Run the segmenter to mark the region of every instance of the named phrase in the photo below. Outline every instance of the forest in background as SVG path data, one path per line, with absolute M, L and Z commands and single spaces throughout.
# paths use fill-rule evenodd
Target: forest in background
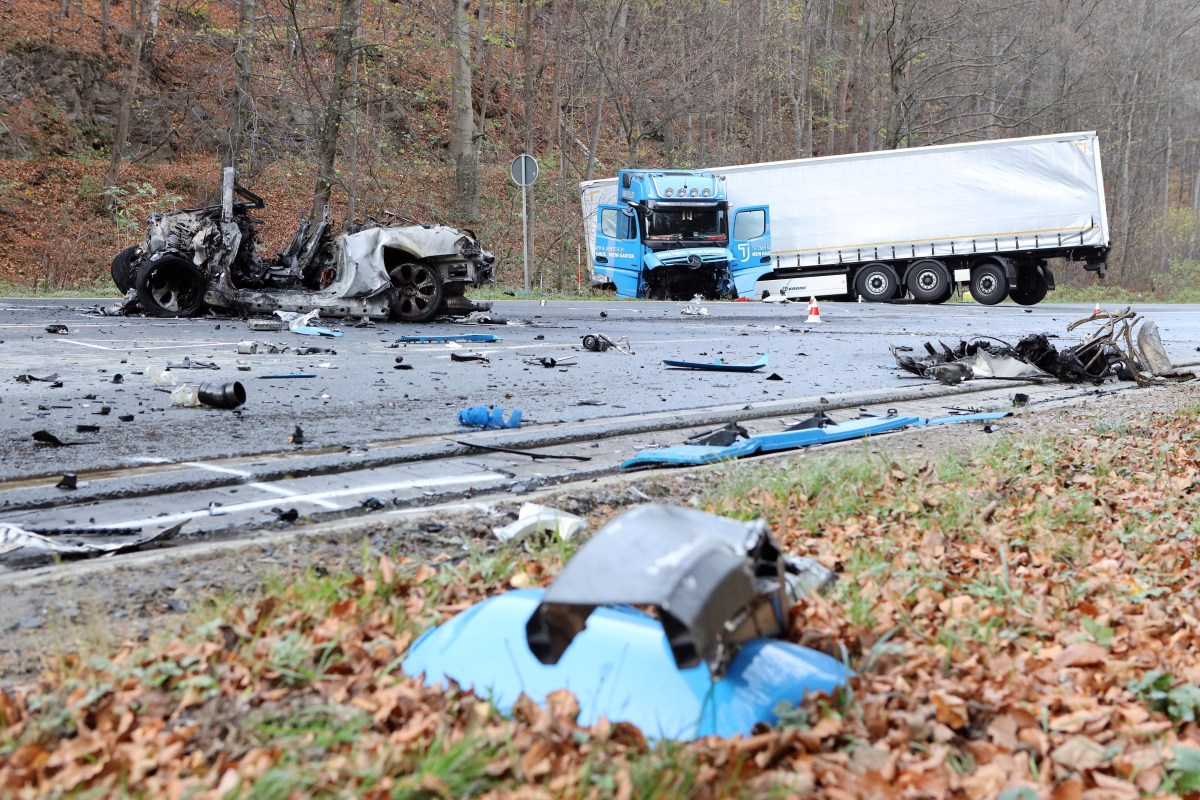
M 512 157 L 526 151 L 540 162 L 541 174 L 531 193 L 534 287 L 574 290 L 586 252 L 578 202 L 578 181 L 611 176 L 623 166 L 693 168 L 1068 131 L 1096 130 L 1100 134 L 1114 247 L 1108 282 L 1163 298 L 1200 281 L 1200 6 L 1184 0 L 437 0 L 0 0 L 0 281 L 32 290 L 107 286 L 111 255 L 141 238 L 145 217 L 155 209 L 213 203 L 222 165 L 236 164 L 241 182 L 266 198 L 262 235 L 267 253 L 289 240 L 300 218 L 329 201 L 336 222 L 394 212 L 405 218 L 471 227 L 497 256 L 498 282 L 511 287 L 521 283 L 520 193 L 507 177 Z M 1059 270 L 1060 283 L 1088 284 L 1094 276 L 1075 268 Z

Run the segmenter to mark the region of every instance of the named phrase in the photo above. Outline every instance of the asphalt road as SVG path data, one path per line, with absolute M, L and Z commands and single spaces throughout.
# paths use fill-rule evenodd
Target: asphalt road
M 322 322 L 343 335 L 333 338 L 251 331 L 249 321 L 233 319 L 170 320 L 97 316 L 90 301 L 4 300 L 0 302 L 0 481 L 139 464 L 321 448 L 337 451 L 407 437 L 458 432 L 457 411 L 480 404 L 522 409 L 525 425 L 745 404 L 910 386 L 914 380 L 896 371 L 888 347 L 989 335 L 1012 342 L 1029 333 L 1053 334 L 1064 347 L 1079 340 L 1066 325 L 1091 313 L 1091 307 L 1060 305 L 986 307 L 971 303 L 936 306 L 821 303 L 822 325 L 808 324 L 805 304 L 703 303 L 706 314 L 684 315 L 685 303 L 615 301 L 583 303 L 518 301 L 498 302 L 491 315 L 508 323 L 476 324 L 448 321 L 416 326 L 383 323 L 359 329 L 348 319 Z M 168 394 L 157 390 L 146 370 L 184 361 L 215 363 L 220 369 L 173 370 L 187 383 L 241 381 L 248 397 L 238 410 L 172 407 Z M 1166 349 L 1174 362 L 1195 360 L 1200 334 L 1197 306 L 1137 306 L 1137 310 L 1158 323 Z M 666 369 L 662 359 L 749 363 L 769 353 L 769 367 L 757 373 L 733 374 Z M 501 338 L 494 344 L 395 344 L 400 335 L 490 334 Z M 590 332 L 628 338 L 634 353 L 584 351 L 579 340 Z M 308 355 L 263 352 L 267 345 L 335 350 Z M 573 365 L 545 368 L 534 359 L 572 357 Z M 35 441 L 37 431 L 46 431 L 70 445 L 56 446 Z M 259 353 L 239 355 L 239 341 L 257 341 Z M 489 362 L 453 361 L 452 355 L 482 354 Z M 303 445 L 290 441 L 298 425 L 303 429 Z M 48 333 L 50 324 L 66 325 L 66 334 Z M 51 377 L 55 379 L 19 382 L 16 376 Z M 266 377 L 294 373 L 315 376 L 303 378 Z M 398 356 L 413 369 L 394 369 Z

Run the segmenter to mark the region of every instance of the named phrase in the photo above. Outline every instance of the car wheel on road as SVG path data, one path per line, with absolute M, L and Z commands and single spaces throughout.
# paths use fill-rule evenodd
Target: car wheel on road
M 175 255 L 166 255 L 159 258 L 146 261 L 139 266 L 135 283 L 139 303 L 147 315 L 160 317 L 190 317 L 196 315 L 203 305 L 207 280 L 205 274 L 189 260 Z
M 135 245 L 126 248 L 120 252 L 113 258 L 111 266 L 111 273 L 114 283 L 123 295 L 136 285 L 137 266 L 133 263 L 135 257 L 140 251 L 140 246 Z
M 428 322 L 440 311 L 443 304 L 443 286 L 437 271 L 426 264 L 410 262 L 404 262 L 388 272 L 393 284 L 400 292 L 400 296 L 392 306 L 390 315 L 393 320 L 412 323 Z

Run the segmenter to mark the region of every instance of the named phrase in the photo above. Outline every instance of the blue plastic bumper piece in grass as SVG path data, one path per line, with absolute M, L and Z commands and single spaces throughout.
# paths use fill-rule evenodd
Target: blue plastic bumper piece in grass
M 920 417 L 910 416 L 869 417 L 821 427 L 757 435 L 726 446 L 684 445 L 642 451 L 620 464 L 623 469 L 662 465 L 701 465 L 766 453 L 846 440 L 879 434 L 922 423 Z
M 555 690 L 570 689 L 580 705 L 579 723 L 589 725 L 601 718 L 634 723 L 648 738 L 686 740 L 709 735 L 749 735 L 757 723 L 775 723 L 778 704 L 794 705 L 810 692 L 830 692 L 843 684 L 851 673 L 842 663 L 822 653 L 787 642 L 765 638 L 748 641 L 735 656 L 724 676 L 714 681 L 706 665 L 680 670 L 675 663 L 660 622 L 646 613 L 626 606 L 596 608 L 556 665 L 542 665 L 529 649 L 526 638 L 526 623 L 542 599 L 543 590 L 516 590 L 482 601 L 421 636 L 411 647 L 401 669 L 408 675 L 421 677 L 430 685 L 452 681 L 491 701 L 506 714 L 522 692 L 540 704 Z

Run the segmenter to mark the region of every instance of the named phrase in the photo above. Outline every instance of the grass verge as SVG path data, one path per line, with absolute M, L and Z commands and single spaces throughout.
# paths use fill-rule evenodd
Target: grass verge
M 195 616 L 184 634 L 141 648 L 66 657 L 28 691 L 0 693 L 0 785 L 15 796 L 442 797 L 785 797 L 814 791 L 833 796 L 1132 797 L 1200 790 L 1200 629 L 1194 556 L 1200 526 L 1200 409 L 1105 426 L 1072 438 L 1004 441 L 965 457 L 910 464 L 865 454 L 804 458 L 774 466 L 734 465 L 705 505 L 716 513 L 768 519 L 785 551 L 816 557 L 842 574 L 832 594 L 798 603 L 791 640 L 849 658 L 859 677 L 838 698 L 812 697 L 784 713 L 778 726 L 750 737 L 651 744 L 627 723 L 576 724 L 572 698 L 556 694 L 545 707 L 522 702 L 506 717 L 469 692 L 426 687 L 398 673 L 404 650 L 421 631 L 490 594 L 549 581 L 571 555 L 574 545 L 499 548 L 422 565 L 365 550 L 359 568 L 341 574 L 282 574 L 254 598 L 226 598 Z

